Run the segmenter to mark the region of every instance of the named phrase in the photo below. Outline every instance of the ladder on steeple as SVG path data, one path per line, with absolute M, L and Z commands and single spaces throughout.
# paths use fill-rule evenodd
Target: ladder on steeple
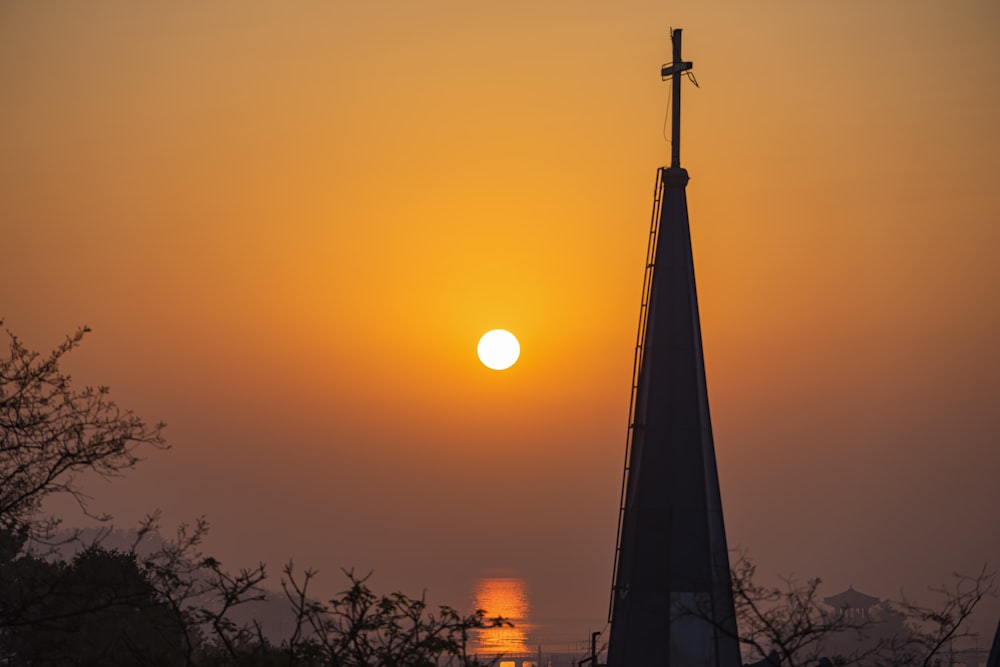
M 634 353 L 633 370 L 623 471 L 612 581 L 612 588 L 608 619 L 609 623 L 613 618 L 614 604 L 620 558 L 623 522 L 626 503 L 628 478 L 631 464 L 630 457 L 635 431 L 638 426 L 635 422 L 636 414 L 636 402 L 640 379 L 649 310 L 649 305 L 655 262 L 662 195 L 664 190 L 662 174 L 664 167 L 657 169 L 654 197 L 648 242 L 638 326 Z

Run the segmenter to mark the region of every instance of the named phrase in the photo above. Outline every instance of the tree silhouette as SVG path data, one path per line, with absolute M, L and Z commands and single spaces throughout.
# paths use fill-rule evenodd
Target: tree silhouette
M 132 554 L 91 546 L 78 553 L 70 562 L 48 560 L 27 554 L 0 562 L 0 662 L 9 665 L 144 665 L 168 667 L 184 664 L 181 626 L 169 607 L 163 604 Z
M 739 551 L 731 567 L 732 584 L 739 639 L 755 655 L 789 667 L 815 665 L 824 654 L 824 641 L 834 634 L 849 632 L 862 632 L 867 625 L 867 621 L 848 616 L 843 610 L 830 611 L 821 606 L 818 590 L 821 580 L 817 578 L 801 581 L 791 576 L 783 578 L 781 586 L 763 586 L 755 580 L 756 566 L 745 552 Z M 853 664 L 863 657 L 864 651 L 853 651 L 843 656 L 841 664 Z
M 70 376 L 63 373 L 59 366 L 64 356 L 80 344 L 89 329 L 83 326 L 47 355 L 29 350 L 7 329 L 9 354 L 0 359 L 0 528 L 16 532 L 26 528 L 34 536 L 45 534 L 56 522 L 38 515 L 44 499 L 56 494 L 68 494 L 87 512 L 87 499 L 76 482 L 76 476 L 83 472 L 92 472 L 105 477 L 115 476 L 135 465 L 138 460 L 136 450 L 143 445 L 165 447 L 161 424 L 150 426 L 130 411 L 120 409 L 110 398 L 107 386 L 73 388 Z
M 482 609 L 465 616 L 449 606 L 439 606 L 436 613 L 428 609 L 425 599 L 409 597 L 401 593 L 379 596 L 366 585 L 369 576 L 359 577 L 349 570 L 344 571 L 351 586 L 326 604 L 310 601 L 306 590 L 316 571 L 306 570 L 301 580 L 296 579 L 293 566 L 290 562 L 285 568 L 282 586 L 292 605 L 296 620 L 295 631 L 284 647 L 292 661 L 288 664 L 361 666 L 372 665 L 423 667 L 471 666 L 481 664 L 466 652 L 470 632 L 475 629 L 511 624 L 501 617 L 487 619 Z
M 928 667 L 942 660 L 942 650 L 954 639 L 971 636 L 966 623 L 979 602 L 996 592 L 996 574 L 985 566 L 975 575 L 954 574 L 952 585 L 930 589 L 940 598 L 937 606 L 925 607 L 904 599 L 880 604 L 871 615 L 860 616 L 826 606 L 818 595 L 821 579 L 798 580 L 794 577 L 783 577 L 779 586 L 764 586 L 756 580 L 756 566 L 744 551 L 736 551 L 731 573 L 739 640 L 761 664 L 794 667 L 818 665 L 823 660 L 832 665 L 853 665 L 877 667 Z M 697 609 L 685 611 L 710 620 L 707 610 Z
M 975 576 L 953 572 L 951 584 L 929 589 L 940 599 L 940 604 L 933 607 L 920 605 L 904 597 L 893 604 L 906 619 L 907 632 L 893 637 L 879 656 L 876 667 L 928 667 L 939 663 L 945 658 L 944 653 L 954 640 L 972 636 L 966 623 L 976 607 L 985 597 L 996 594 L 996 573 L 990 571 L 986 565 Z

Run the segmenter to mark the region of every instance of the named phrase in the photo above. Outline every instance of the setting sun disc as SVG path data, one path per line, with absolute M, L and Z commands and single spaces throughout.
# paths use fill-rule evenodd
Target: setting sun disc
M 501 329 L 495 329 L 484 334 L 479 341 L 477 350 L 479 358 L 484 365 L 494 370 L 503 370 L 512 366 L 520 356 L 520 345 L 516 337 L 508 331 Z

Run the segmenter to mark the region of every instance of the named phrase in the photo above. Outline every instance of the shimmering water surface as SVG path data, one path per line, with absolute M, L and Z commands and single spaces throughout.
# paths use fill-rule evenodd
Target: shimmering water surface
M 474 653 L 493 655 L 498 654 L 524 654 L 532 650 L 529 645 L 531 632 L 533 627 L 530 621 L 530 607 L 527 589 L 524 579 L 511 575 L 483 577 L 477 582 L 473 598 L 474 608 L 485 610 L 487 618 L 501 616 L 513 624 L 513 627 L 505 627 L 488 628 L 477 631 L 473 648 Z

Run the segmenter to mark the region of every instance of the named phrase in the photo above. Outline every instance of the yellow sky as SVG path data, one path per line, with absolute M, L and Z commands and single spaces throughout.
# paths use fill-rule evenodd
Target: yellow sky
M 730 542 L 746 546 L 771 570 L 799 572 L 882 596 L 938 581 L 1000 555 L 990 511 L 998 505 L 1000 358 L 1000 203 L 995 195 L 1000 151 L 1000 8 L 995 2 L 576 2 L 170 3 L 6 3 L 0 9 L 0 317 L 30 345 L 44 349 L 84 322 L 95 330 L 73 361 L 80 382 L 110 384 L 120 403 L 168 423 L 173 452 L 153 455 L 135 474 L 92 492 L 125 523 L 158 506 L 176 523 L 205 512 L 213 521 L 215 546 L 225 562 L 296 559 L 333 573 L 340 565 L 375 569 L 384 585 L 464 596 L 485 567 L 515 568 L 530 580 L 537 614 L 575 611 L 599 621 L 606 611 L 636 319 L 655 169 L 670 155 L 662 133 L 668 92 L 657 71 L 669 58 L 668 27 L 679 26 L 701 88 L 684 88 L 682 161 L 693 177 L 688 188 L 713 416 Z M 523 357 L 510 372 L 489 372 L 474 357 L 479 334 L 500 326 L 520 337 Z

